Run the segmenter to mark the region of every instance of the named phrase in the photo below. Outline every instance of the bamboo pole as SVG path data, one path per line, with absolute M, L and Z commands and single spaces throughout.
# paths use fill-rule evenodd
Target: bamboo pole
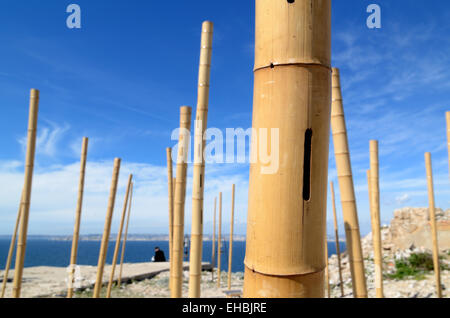
M 376 298 L 384 298 L 383 285 L 383 266 L 382 247 L 380 213 L 379 171 L 378 140 L 370 140 L 370 168 L 369 173 L 370 187 L 369 189 L 371 194 L 370 199 L 372 227 L 372 236 L 374 252 L 375 279 Z
M 25 173 L 23 193 L 21 200 L 20 215 L 20 228 L 17 247 L 13 285 L 13 298 L 20 298 L 24 264 L 26 247 L 28 226 L 31 196 L 35 154 L 39 101 L 39 91 L 33 88 L 30 93 L 29 117 L 27 139 L 27 147 L 25 163 Z
M 279 142 L 276 149 L 282 156 L 276 171 L 264 171 L 266 164 L 259 162 L 251 164 L 250 171 L 246 254 L 245 263 L 244 298 L 280 298 L 323 297 L 325 264 L 324 242 L 326 215 L 326 206 L 331 89 L 331 1 L 304 0 L 300 1 L 270 0 L 258 0 L 256 4 L 256 23 L 253 129 L 278 128 Z M 262 139 L 259 144 L 269 148 L 266 140 Z M 251 143 L 256 144 L 257 136 L 253 134 Z
M 217 287 L 220 288 L 221 286 L 221 241 L 222 235 L 221 237 L 222 217 L 222 192 L 220 192 L 219 195 L 219 215 L 218 234 L 218 239 L 217 258 L 217 276 L 218 274 L 217 283 Z
M 211 273 L 212 271 L 212 281 L 214 281 L 214 277 L 215 259 L 215 243 L 216 231 L 215 233 L 216 227 L 216 213 L 217 197 L 215 197 L 214 200 L 214 209 L 213 224 L 213 228 L 212 247 L 212 259 L 211 263 L 212 267 Z
M 102 283 L 104 268 L 106 260 L 108 246 L 112 219 L 113 214 L 118 181 L 121 161 L 122 159 L 116 158 L 114 162 L 112 181 L 110 191 L 106 216 L 104 229 L 99 256 L 98 263 L 96 281 L 93 294 L 93 298 L 99 298 L 102 287 Z
M 332 108 L 331 123 L 333 138 L 336 164 L 340 189 L 342 207 L 345 227 L 347 250 L 349 254 L 350 266 L 352 279 L 353 295 L 358 298 L 367 298 L 367 291 L 360 235 L 359 224 L 356 204 L 348 142 L 344 111 L 340 83 L 340 74 L 339 69 L 333 67 L 332 86 Z
M 174 200 L 173 243 L 173 251 L 172 251 L 174 259 L 172 283 L 171 298 L 182 298 L 183 268 L 183 254 L 184 232 L 184 214 L 186 191 L 186 181 L 187 167 L 188 151 L 190 139 L 191 116 L 192 108 L 185 106 L 180 108 L 180 133 L 178 146 L 178 150 L 176 174 L 176 186 Z
M 232 257 L 233 241 L 234 223 L 234 219 L 235 199 L 235 184 L 233 184 L 232 189 L 232 200 L 231 213 L 231 217 L 230 234 L 229 245 L 228 274 L 228 290 L 231 290 L 231 285 L 232 265 Z
M 173 173 L 172 148 L 166 148 L 167 155 L 167 159 L 168 179 L 168 198 L 169 220 L 169 258 L 170 262 L 169 289 L 171 289 L 172 282 L 173 268 L 173 257 L 172 253 L 173 245 L 173 218 L 174 208 L 173 203 L 174 191 L 174 187 L 173 180 L 174 182 Z
M 450 111 L 446 112 L 447 131 L 448 150 L 449 162 L 449 174 L 450 172 Z
M 189 298 L 200 298 L 201 294 L 202 251 L 203 241 L 203 213 L 205 174 L 205 159 L 203 153 L 205 146 L 205 141 L 204 136 L 207 126 L 207 121 L 209 97 L 210 75 L 212 51 L 213 27 L 213 23 L 207 21 L 202 24 L 201 48 L 198 85 L 198 101 L 196 113 L 194 148 L 193 190 L 192 191 L 192 217 L 191 234 L 190 259 Z
M 132 198 L 133 192 L 133 181 L 131 184 L 130 192 L 130 196 L 128 208 L 128 212 L 125 230 L 124 239 L 122 246 L 121 257 L 119 274 L 117 287 L 118 286 L 120 289 L 122 279 L 123 267 L 124 258 L 125 252 L 125 248 L 127 240 L 129 223 L 131 211 Z
M 113 258 L 112 265 L 109 282 L 108 282 L 106 298 L 110 298 L 111 296 L 111 292 L 114 279 L 115 272 L 115 268 L 117 263 L 117 258 L 118 258 L 121 241 L 123 229 L 124 224 L 127 210 L 128 203 L 131 187 L 133 175 L 131 173 L 129 176 L 125 197 L 122 214 L 116 240 L 115 248 Z
M 336 241 L 336 251 L 338 259 L 338 264 L 339 276 L 340 282 L 341 296 L 344 297 L 344 284 L 342 275 L 341 256 L 340 248 L 339 235 L 337 217 L 336 209 L 335 194 L 334 188 L 334 184 L 331 180 L 330 184 L 332 199 L 332 204 L 334 220 L 335 239 Z
M 83 199 L 86 165 L 87 154 L 88 148 L 88 138 L 84 136 L 82 143 L 82 149 L 80 163 L 80 174 L 78 190 L 78 194 L 76 211 L 75 216 L 75 223 L 72 241 L 72 246 L 70 262 L 69 275 L 69 284 L 67 298 L 73 298 L 73 288 L 75 269 L 77 258 L 78 244 L 80 228 Z
M 16 243 L 17 233 L 19 227 L 21 215 L 21 205 L 19 205 L 19 208 L 17 214 L 14 230 L 10 244 L 9 250 L 6 263 L 2 285 L 1 297 L 0 298 L 4 298 L 5 293 L 6 289 L 6 285 L 8 280 L 9 272 L 11 265 L 13 255 Z M 21 198 L 23 198 L 23 191 L 22 194 Z
M 438 240 L 435 210 L 434 187 L 433 183 L 432 162 L 430 153 L 426 153 L 425 157 L 427 176 L 428 191 L 429 205 L 429 216 L 430 220 L 432 237 L 433 249 L 433 259 L 435 276 L 437 296 L 438 298 L 442 298 L 442 291 L 440 270 L 439 257 L 439 253 Z

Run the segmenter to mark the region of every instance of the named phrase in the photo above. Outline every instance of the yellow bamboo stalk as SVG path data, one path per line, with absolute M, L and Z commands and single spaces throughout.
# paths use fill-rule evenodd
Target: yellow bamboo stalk
M 20 298 L 26 247 L 28 226 L 33 175 L 36 144 L 37 125 L 39 104 L 39 91 L 33 88 L 30 93 L 29 117 L 27 139 L 27 147 L 25 163 L 25 173 L 23 193 L 21 200 L 21 206 L 19 209 L 21 210 L 19 238 L 18 239 L 15 265 L 13 285 L 13 298 Z
M 219 195 L 219 215 L 218 234 L 218 241 L 217 260 L 217 276 L 218 274 L 217 283 L 217 287 L 220 288 L 221 286 L 221 241 L 222 235 L 221 237 L 222 217 L 222 192 L 220 192 Z
M 192 108 L 185 106 L 180 108 L 180 132 L 178 148 L 176 175 L 176 186 L 174 200 L 173 243 L 173 271 L 171 297 L 174 298 L 182 298 L 183 269 L 183 254 L 184 232 L 184 214 L 186 191 L 186 183 L 187 163 L 190 138 L 191 116 Z
M 450 111 L 446 112 L 447 131 L 448 150 L 449 162 L 449 174 L 450 172 Z
M 214 282 L 214 278 L 215 260 L 215 245 L 216 231 L 215 233 L 216 227 L 216 211 L 217 199 L 215 196 L 214 201 L 214 209 L 213 224 L 213 228 L 212 247 L 212 259 L 211 264 L 212 268 L 211 273 L 212 271 L 212 279 Z
M 120 288 L 122 279 L 123 267 L 124 258 L 125 252 L 125 248 L 127 240 L 129 223 L 131 211 L 132 198 L 133 192 L 133 181 L 131 184 L 130 192 L 130 196 L 128 208 L 128 212 L 125 230 L 124 239 L 122 246 L 121 257 L 119 274 L 117 286 Z
M 189 289 L 188 294 L 190 298 L 200 298 L 201 294 L 202 250 L 203 242 L 203 210 L 205 174 L 205 159 L 203 153 L 205 146 L 205 141 L 204 136 L 207 126 L 207 120 L 209 97 L 211 58 L 212 54 L 213 23 L 207 21 L 202 24 L 201 48 L 199 74 L 198 87 L 198 100 L 195 125 L 194 152 L 193 186 L 192 191 L 192 220 L 191 231 Z
M 67 298 L 73 298 L 73 288 L 75 268 L 77 260 L 78 243 L 79 237 L 81 218 L 83 200 L 84 188 L 86 165 L 87 154 L 88 148 L 88 138 L 84 136 L 82 144 L 82 149 L 80 163 L 80 174 L 78 190 L 78 194 L 76 211 L 75 216 L 75 223 L 72 241 L 72 246 L 70 262 L 69 283 Z
M 102 287 L 103 273 L 106 260 L 108 246 L 112 219 L 113 214 L 118 181 L 121 162 L 122 159 L 116 158 L 114 162 L 113 174 L 112 179 L 108 204 L 103 235 L 101 245 L 98 262 L 96 281 L 93 294 L 93 298 L 99 298 Z
M 369 173 L 370 187 L 369 189 L 371 194 L 370 199 L 372 227 L 372 236 L 374 252 L 375 279 L 376 298 L 384 298 L 383 285 L 383 266 L 382 247 L 380 213 L 379 171 L 378 141 L 370 140 L 370 168 Z
M 331 1 L 304 0 L 300 1 L 270 0 L 258 0 L 256 4 L 256 19 L 253 128 L 257 130 L 271 128 L 279 129 L 279 141 L 278 150 L 281 155 L 277 172 L 265 174 L 263 162 L 252 163 L 250 169 L 247 233 L 247 244 L 245 262 L 244 298 L 280 298 L 323 297 L 325 264 L 324 241 L 325 229 L 331 89 L 330 61 L 331 57 Z M 267 140 L 259 140 L 259 144 L 267 147 Z M 251 141 L 255 145 L 258 136 L 254 134 Z
M 122 214 L 116 240 L 115 248 L 113 258 L 111 270 L 110 277 L 108 284 L 106 298 L 110 298 L 111 296 L 111 292 L 114 279 L 115 272 L 115 268 L 117 263 L 117 260 L 119 253 L 120 246 L 125 218 L 128 204 L 129 194 L 130 194 L 133 175 L 131 173 L 128 180 L 128 181 L 123 208 Z
M 174 180 L 173 175 L 172 152 L 171 147 L 166 149 L 167 154 L 167 158 L 168 180 L 168 197 L 169 219 L 169 260 L 170 262 L 169 289 L 171 289 L 172 282 L 173 268 L 173 257 L 172 253 L 173 243 L 173 218 L 174 208 L 173 203 L 174 203 L 173 199 L 174 195 L 174 186 L 173 182 Z
M 341 90 L 339 69 L 333 67 L 332 86 L 332 108 L 331 123 L 334 145 L 336 164 L 340 189 L 342 207 L 345 226 L 346 240 L 347 248 L 349 255 L 353 292 L 354 297 L 363 298 L 367 298 L 367 292 L 365 274 L 361 243 L 358 217 L 355 196 L 352 173 L 345 118 Z
M 442 291 L 440 270 L 439 257 L 438 237 L 437 230 L 435 211 L 434 187 L 433 183 L 432 162 L 430 153 L 426 153 L 425 157 L 427 176 L 428 191 L 429 205 L 429 215 L 431 228 L 433 248 L 433 258 L 435 277 L 437 296 L 438 298 L 442 298 Z
M 338 264 L 339 276 L 340 282 L 341 296 L 344 297 L 344 284 L 342 275 L 341 258 L 339 235 L 337 217 L 336 206 L 335 197 L 334 184 L 331 180 L 330 184 L 332 199 L 332 204 L 334 220 L 335 239 L 336 241 L 336 251 L 338 259 Z
M 234 219 L 235 199 L 235 184 L 233 184 L 232 189 L 232 197 L 231 216 L 230 235 L 229 244 L 229 248 L 228 269 L 228 290 L 231 290 L 231 285 L 232 265 L 232 259 L 233 241 L 234 223 Z

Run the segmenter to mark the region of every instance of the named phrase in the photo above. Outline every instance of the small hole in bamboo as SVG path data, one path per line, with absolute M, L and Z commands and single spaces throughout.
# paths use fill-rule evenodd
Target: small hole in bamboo
M 274 68 L 274 64 L 272 62 L 270 65 L 271 70 L 272 69 Z
M 310 200 L 311 176 L 311 166 L 312 144 L 312 136 L 313 132 L 312 129 L 307 129 L 305 133 L 304 154 L 304 164 L 303 169 L 304 167 L 303 176 L 303 198 L 306 202 Z
M 287 0 L 288 3 L 291 4 L 295 2 L 295 0 Z
M 202 181 L 202 174 L 200 174 L 200 181 L 199 179 L 200 183 L 200 188 L 202 188 L 203 184 L 202 183 L 203 179 Z

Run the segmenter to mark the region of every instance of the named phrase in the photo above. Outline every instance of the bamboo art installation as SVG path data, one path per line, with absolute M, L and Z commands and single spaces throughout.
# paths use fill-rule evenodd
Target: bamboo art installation
M 122 214 L 116 240 L 115 248 L 114 252 L 112 265 L 109 282 L 108 283 L 106 298 L 110 298 L 111 296 L 111 292 L 114 279 L 115 269 L 119 252 L 122 235 L 128 203 L 129 195 L 130 194 L 133 175 L 131 173 L 128 180 L 128 181 L 125 198 L 123 208 Z
M 69 283 L 67 298 L 73 298 L 73 288 L 75 269 L 77 258 L 78 244 L 80 228 L 82 207 L 83 201 L 84 187 L 85 177 L 86 163 L 88 147 L 88 138 L 84 136 L 82 143 L 82 150 L 80 164 L 80 174 L 78 190 L 78 194 L 76 211 L 75 218 L 75 223 L 72 241 L 72 246 L 70 264 L 69 271 L 69 278 L 68 285 Z
M 187 163 L 190 137 L 191 117 L 192 108 L 185 106 L 180 108 L 180 133 L 179 137 L 178 150 L 176 174 L 176 185 L 174 201 L 173 242 L 173 271 L 171 295 L 172 298 L 182 298 L 183 265 L 183 254 L 184 232 L 184 214 L 186 190 L 186 183 Z
M 336 244 L 336 251 L 338 259 L 338 264 L 339 276 L 340 282 L 341 296 L 344 297 L 344 284 L 342 274 L 341 259 L 340 246 L 339 237 L 338 226 L 336 209 L 335 194 L 334 188 L 334 184 L 331 180 L 330 184 L 332 200 L 332 204 L 334 220 L 334 225 Z
M 120 288 L 121 284 L 123 269 L 123 264 L 125 252 L 125 248 L 127 240 L 128 231 L 130 216 L 131 212 L 131 208 L 133 191 L 133 182 L 131 183 L 130 194 L 128 209 L 128 212 L 126 224 L 125 228 L 124 239 L 122 246 L 121 257 L 119 274 L 117 286 Z
M 103 275 L 107 252 L 109 240 L 112 219 L 114 207 L 118 181 L 121 162 L 122 159 L 116 158 L 114 162 L 113 174 L 112 179 L 108 204 L 103 235 L 101 245 L 99 256 L 97 271 L 96 281 L 93 294 L 93 298 L 99 298 L 102 286 Z
M 203 23 L 202 28 L 200 61 L 198 87 L 198 101 L 195 125 L 193 185 L 192 196 L 192 219 L 191 234 L 190 259 L 189 298 L 200 298 L 200 290 L 202 264 L 203 226 L 203 202 L 205 178 L 205 159 L 203 153 L 205 146 L 205 141 L 204 136 L 207 126 L 207 120 L 209 96 L 210 76 L 212 49 L 213 27 L 213 23 L 208 21 Z
M 220 288 L 221 286 L 221 244 L 222 238 L 221 234 L 222 218 L 222 192 L 220 192 L 219 195 L 219 217 L 218 232 L 218 236 L 217 265 L 217 276 L 218 274 L 217 283 L 217 287 Z
M 373 140 L 370 143 L 370 168 L 369 173 L 369 193 L 372 230 L 372 236 L 374 252 L 375 279 L 376 298 L 384 298 L 383 287 L 383 272 L 382 241 L 381 236 L 380 213 L 379 175 L 378 143 L 379 141 Z
M 214 276 L 215 260 L 215 244 L 216 232 L 215 234 L 216 226 L 216 213 L 217 199 L 215 196 L 214 201 L 214 209 L 213 224 L 213 228 L 212 247 L 212 258 L 211 263 L 212 269 L 211 271 L 212 275 L 212 280 L 214 280 Z
M 235 184 L 233 184 L 232 189 L 232 197 L 231 216 L 230 235 L 229 244 L 229 248 L 228 269 L 228 290 L 231 290 L 231 285 L 232 265 L 233 238 L 234 226 L 234 218 L 235 198 Z
M 249 195 L 244 287 L 244 298 L 289 298 L 324 297 L 325 255 L 324 237 L 325 233 L 330 111 L 331 91 L 331 1 L 304 0 L 300 1 L 272 0 L 257 0 L 256 5 L 256 24 L 253 127 L 258 131 L 269 128 L 278 129 L 279 141 L 276 150 L 262 137 L 257 148 L 267 147 L 282 154 L 277 171 L 268 171 L 267 165 L 259 161 L 250 165 Z M 258 144 L 255 133 L 252 137 L 252 144 Z
M 442 298 L 442 290 L 440 273 L 439 254 L 438 240 L 435 210 L 434 188 L 433 181 L 432 167 L 431 154 L 426 152 L 425 157 L 427 177 L 428 192 L 429 204 L 429 214 L 431 229 L 433 249 L 433 260 L 435 276 L 437 296 L 438 298 Z
M 170 265 L 169 263 L 170 268 L 169 283 L 169 289 L 171 289 L 172 282 L 173 268 L 173 257 L 172 253 L 173 245 L 173 217 L 174 209 L 173 202 L 174 190 L 174 186 L 173 182 L 174 180 L 173 175 L 172 152 L 172 148 L 166 148 L 167 158 L 168 180 L 168 198 L 169 220 L 169 257 Z
M 449 162 L 449 174 L 450 172 L 450 111 L 448 112 L 446 112 L 447 131 L 448 150 Z
M 36 143 L 37 126 L 39 102 L 39 91 L 33 88 L 30 93 L 29 117 L 27 139 L 27 146 L 25 164 L 25 170 L 24 187 L 19 210 L 20 218 L 20 228 L 17 246 L 13 285 L 13 298 L 20 298 L 26 247 L 29 216 L 30 204 L 32 188 L 32 184 Z
M 358 298 L 367 298 L 367 293 L 365 275 L 357 211 L 350 158 L 344 111 L 341 90 L 339 69 L 333 67 L 332 80 L 332 106 L 331 123 L 333 138 L 336 164 L 340 189 L 341 202 L 342 206 L 345 228 L 347 249 L 349 254 L 351 274 L 353 283 L 353 295 Z

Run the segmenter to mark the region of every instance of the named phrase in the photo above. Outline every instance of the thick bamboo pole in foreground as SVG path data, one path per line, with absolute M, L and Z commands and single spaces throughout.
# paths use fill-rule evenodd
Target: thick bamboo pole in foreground
M 103 275 L 107 252 L 109 240 L 112 219 L 118 182 L 121 160 L 122 159 L 116 158 L 114 162 L 112 181 L 110 191 L 106 216 L 104 229 L 99 256 L 97 271 L 96 281 L 93 294 L 93 298 L 99 298 L 102 286 Z
M 370 204 L 372 231 L 372 235 L 374 254 L 375 276 L 375 280 L 376 298 L 384 298 L 383 285 L 383 268 L 382 245 L 381 233 L 380 214 L 379 170 L 378 140 L 370 140 L 370 168 L 369 172 L 370 188 L 369 187 L 370 195 Z
M 167 155 L 168 182 L 168 195 L 169 229 L 169 257 L 170 265 L 169 263 L 170 268 L 169 273 L 170 271 L 169 280 L 169 289 L 171 289 L 172 282 L 173 268 L 173 256 L 172 252 L 173 246 L 173 220 L 174 208 L 173 203 L 174 203 L 173 199 L 174 195 L 173 172 L 172 149 L 167 147 L 166 151 Z
M 222 192 L 220 192 L 219 195 L 219 210 L 218 239 L 217 258 L 217 276 L 218 274 L 217 283 L 217 287 L 220 288 L 221 286 L 221 238 L 222 238 L 221 234 L 222 220 Z
M 332 200 L 332 204 L 334 220 L 335 239 L 336 241 L 336 252 L 338 259 L 338 264 L 339 276 L 340 282 L 341 296 L 344 297 L 344 284 L 342 275 L 341 256 L 340 248 L 339 235 L 337 217 L 336 206 L 335 197 L 334 184 L 331 180 L 330 184 Z
M 131 184 L 128 211 L 127 219 L 125 228 L 124 239 L 122 246 L 119 275 L 117 285 L 120 289 L 122 279 L 123 267 L 124 257 L 125 253 L 125 249 L 127 240 L 129 223 L 130 218 L 132 201 L 133 189 L 133 181 Z
M 362 251 L 358 218 L 353 181 L 345 118 L 341 90 L 339 69 L 333 67 L 332 86 L 332 108 L 331 123 L 334 145 L 336 166 L 337 168 L 343 214 L 345 227 L 347 250 L 349 254 L 350 264 L 352 278 L 353 296 L 359 298 L 367 298 L 367 292 L 365 275 Z
M 129 195 L 130 194 L 133 175 L 131 173 L 128 180 L 128 182 L 125 197 L 122 214 L 116 240 L 115 248 L 114 252 L 110 277 L 108 284 L 106 298 L 110 298 L 111 296 L 111 291 L 114 279 L 115 272 L 115 268 L 117 263 L 117 260 L 119 253 L 120 246 L 125 219 L 128 205 Z
M 215 197 L 214 200 L 214 209 L 213 224 L 213 228 L 212 247 L 212 258 L 211 262 L 212 270 L 211 269 L 212 276 L 212 280 L 214 280 L 214 276 L 215 260 L 215 245 L 216 231 L 215 233 L 216 227 L 216 213 L 217 201 L 217 197 Z
M 291 2 L 284 0 L 257 0 L 256 5 L 256 22 L 253 129 L 276 128 L 279 132 L 279 143 L 272 152 L 278 151 L 280 155 L 277 171 L 267 171 L 267 165 L 261 162 L 250 164 L 249 197 L 247 231 L 247 244 L 245 261 L 244 298 L 290 298 L 323 297 L 325 264 L 324 242 L 326 215 L 326 206 L 331 89 L 331 1 L 306 0 Z M 261 139 L 258 144 L 268 147 L 272 141 Z M 256 144 L 257 136 L 253 134 L 251 143 Z
M 77 260 L 78 243 L 79 237 L 81 218 L 83 200 L 84 188 L 86 165 L 87 154 L 88 148 L 88 138 L 84 136 L 82 143 L 82 149 L 80 163 L 80 174 L 78 190 L 77 206 L 76 208 L 74 229 L 72 241 L 72 245 L 70 262 L 69 285 L 68 291 L 67 298 L 73 298 L 73 288 L 75 268 Z
M 186 183 L 187 163 L 190 138 L 191 116 L 192 108 L 185 106 L 180 108 L 180 132 L 178 148 L 176 175 L 176 186 L 174 200 L 173 243 L 173 271 L 171 295 L 172 298 L 182 298 L 183 267 L 183 254 L 184 232 L 184 214 L 186 191 Z
M 19 210 L 21 211 L 19 236 L 18 239 L 16 256 L 13 285 L 13 298 L 20 298 L 24 263 L 26 247 L 28 226 L 30 205 L 31 196 L 35 154 L 36 144 L 36 139 L 38 115 L 39 103 L 39 91 L 33 88 L 30 93 L 29 117 L 27 139 L 27 147 L 25 163 L 25 173 L 23 193 Z
M 232 189 L 232 197 L 231 216 L 230 235 L 229 244 L 229 248 L 228 269 L 228 290 L 231 290 L 231 281 L 232 269 L 233 241 L 234 223 L 234 219 L 235 199 L 235 184 L 233 184 Z
M 450 172 L 450 111 L 448 112 L 446 112 L 447 131 L 448 150 L 449 162 L 449 174 Z
M 425 157 L 427 176 L 428 191 L 429 205 L 429 214 L 431 229 L 433 249 L 433 259 L 435 276 L 437 296 L 438 298 L 442 298 L 442 290 L 440 273 L 439 254 L 438 240 L 435 210 L 434 187 L 433 183 L 432 162 L 430 153 L 426 153 Z
M 189 298 L 200 298 L 201 294 L 202 250 L 203 242 L 203 223 L 205 171 L 205 159 L 203 153 L 205 146 L 205 141 L 204 136 L 207 126 L 207 121 L 209 97 L 210 75 L 212 51 L 213 27 L 213 23 L 207 21 L 202 24 L 201 48 L 198 85 L 198 101 L 196 113 L 194 146 L 194 160 L 193 179 L 192 202 L 192 222 L 191 231 L 189 289 Z

